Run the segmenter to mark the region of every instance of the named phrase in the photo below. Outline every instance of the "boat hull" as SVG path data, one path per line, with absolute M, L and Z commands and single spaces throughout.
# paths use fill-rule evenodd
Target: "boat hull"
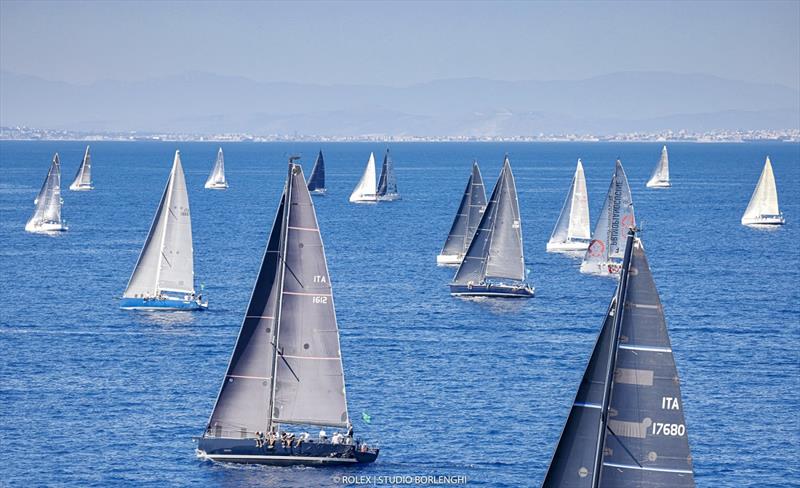
M 580 241 L 573 241 L 571 240 L 566 242 L 548 242 L 546 248 L 546 252 L 561 252 L 580 251 L 584 251 L 588 248 L 590 240 Z
M 25 227 L 25 231 L 32 233 L 43 233 L 62 232 L 68 230 L 67 226 L 63 223 L 47 222 L 28 222 Z
M 203 302 L 199 299 L 192 300 L 170 299 L 172 298 L 162 299 L 128 298 L 122 298 L 120 304 L 120 308 L 124 310 L 161 311 L 184 311 L 203 310 L 207 309 L 208 305 L 207 301 Z
M 377 197 L 371 196 L 373 197 L 360 197 L 355 199 L 351 198 L 349 203 L 377 203 L 378 200 Z
M 219 462 L 227 462 L 244 464 L 289 465 L 340 465 L 373 463 L 379 454 L 379 449 L 369 448 L 361 444 L 334 444 L 329 441 L 323 442 L 313 439 L 303 442 L 298 446 L 295 441 L 291 446 L 285 446 L 278 440 L 271 449 L 265 442 L 261 447 L 257 446 L 256 439 L 197 438 L 198 445 L 197 450 L 198 457 Z
M 742 218 L 740 222 L 744 225 L 785 225 L 785 220 L 783 215 L 763 215 L 753 218 Z
M 463 255 L 445 255 L 439 254 L 436 259 L 437 265 L 448 266 L 457 266 L 461 263 L 463 259 Z
M 70 192 L 71 191 L 89 191 L 94 189 L 94 187 L 90 185 L 74 185 L 74 184 L 69 187 Z
M 595 265 L 588 265 L 584 262 L 581 266 L 580 271 L 583 274 L 612 277 L 618 279 L 622 263 L 610 261 L 610 262 L 599 263 Z
M 646 186 L 648 188 L 669 188 L 671 187 L 671 183 L 667 182 L 663 182 L 659 181 L 660 182 L 647 183 Z
M 480 284 L 465 285 L 455 284 L 450 284 L 450 291 L 452 296 L 469 297 L 474 296 L 510 298 L 530 298 L 534 296 L 534 288 L 526 284 L 522 285 L 513 285 L 489 283 L 484 283 Z
M 313 195 L 321 196 L 325 196 L 327 192 L 326 193 L 326 189 L 316 189 L 314 190 L 310 190 L 310 194 Z
M 378 196 L 377 199 L 379 201 L 394 201 L 401 200 L 401 196 L 398 194 L 392 194 L 390 195 L 386 195 Z
M 207 189 L 220 190 L 224 190 L 228 189 L 228 184 L 226 183 L 219 184 L 215 183 L 211 184 L 207 184 L 204 186 L 206 190 Z

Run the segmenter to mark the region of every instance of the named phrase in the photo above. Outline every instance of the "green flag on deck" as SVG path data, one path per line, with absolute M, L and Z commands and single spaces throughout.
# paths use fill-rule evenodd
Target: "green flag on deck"
M 371 416 L 365 412 L 362 412 L 362 419 L 365 423 L 370 424 L 371 422 Z

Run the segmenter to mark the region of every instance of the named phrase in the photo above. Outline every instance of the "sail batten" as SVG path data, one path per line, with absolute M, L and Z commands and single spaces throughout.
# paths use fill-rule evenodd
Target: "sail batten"
M 777 189 L 774 174 L 769 156 L 767 156 L 762 172 L 741 221 L 744 225 L 753 224 L 784 224 L 784 219 L 779 207 Z
M 646 185 L 648 187 L 667 187 L 671 186 L 670 179 L 668 154 L 666 145 L 663 145 L 660 158 L 651 176 Z

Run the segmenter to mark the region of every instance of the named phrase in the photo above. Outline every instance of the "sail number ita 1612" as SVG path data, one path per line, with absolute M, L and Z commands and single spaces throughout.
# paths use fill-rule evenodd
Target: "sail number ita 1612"
M 652 434 L 655 435 L 672 436 L 676 436 L 680 437 L 685 435 L 685 424 L 677 424 L 654 422 L 652 425 Z
M 312 296 L 312 303 L 315 304 L 327 304 L 328 302 L 328 297 L 326 296 Z

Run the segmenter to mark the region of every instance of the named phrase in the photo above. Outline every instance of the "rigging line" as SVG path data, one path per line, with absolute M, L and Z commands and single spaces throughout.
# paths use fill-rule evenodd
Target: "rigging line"
M 296 280 L 304 290 L 306 288 L 305 287 L 302 282 L 299 278 L 293 271 L 289 265 L 283 258 L 283 256 L 279 256 L 285 267 Z
M 620 445 L 635 463 L 641 468 L 643 467 L 634 456 L 631 451 L 627 448 L 620 438 L 614 432 L 608 424 L 605 425 L 607 429 L 617 441 Z
M 162 250 L 161 254 L 164 259 L 169 267 L 172 268 L 172 265 Z
M 284 363 L 298 382 L 300 382 L 300 379 L 295 372 L 284 356 L 284 354 L 282 348 L 280 350 L 273 342 L 273 346 L 281 359 L 282 359 Z

